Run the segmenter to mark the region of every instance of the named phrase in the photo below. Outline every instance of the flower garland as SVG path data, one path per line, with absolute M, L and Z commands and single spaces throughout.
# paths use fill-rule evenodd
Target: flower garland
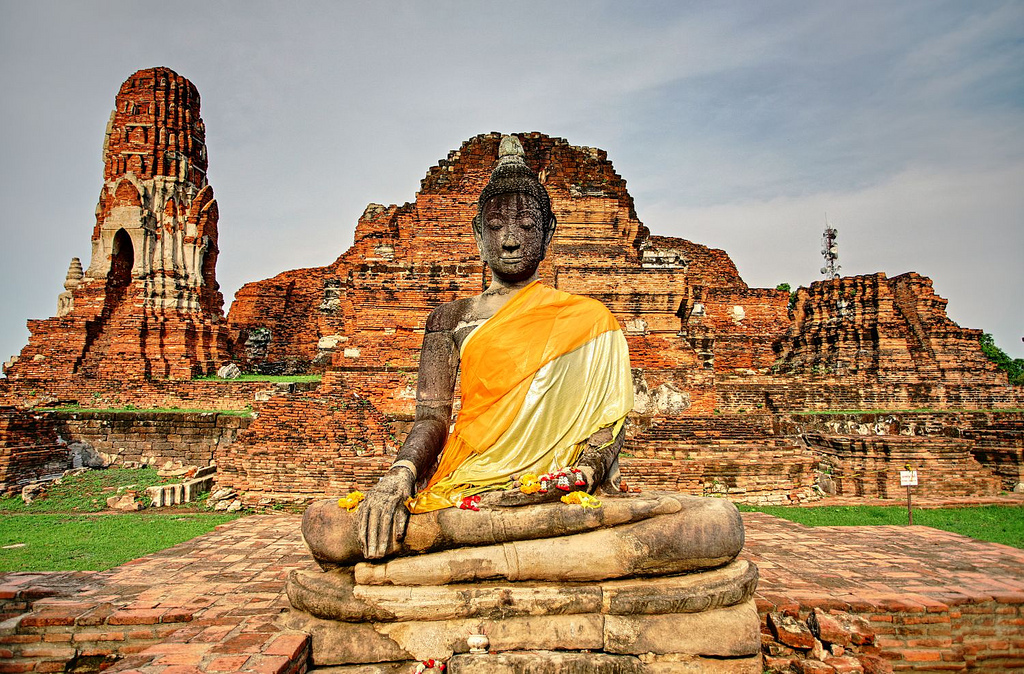
M 474 496 L 463 497 L 458 503 L 458 508 L 468 510 L 479 511 L 480 495 L 472 495 Z

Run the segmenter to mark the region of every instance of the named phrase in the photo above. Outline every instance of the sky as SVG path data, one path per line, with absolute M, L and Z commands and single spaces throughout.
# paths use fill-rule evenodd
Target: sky
M 228 304 L 239 286 L 294 268 L 327 265 L 352 244 L 355 223 L 367 204 L 411 202 L 428 169 L 474 134 L 536 131 L 605 150 L 633 196 L 638 216 L 654 234 L 679 237 L 727 251 L 752 287 L 805 286 L 821 278 L 821 237 L 826 219 L 837 229 L 843 275 L 916 272 L 930 277 L 958 325 L 985 330 L 1012 357 L 1024 356 L 1024 2 L 909 1 L 731 2 L 466 1 L 197 2 L 0 0 L 0 361 L 19 352 L 29 338 L 25 320 L 53 317 L 71 256 L 88 263 L 95 207 L 102 186 L 102 136 L 120 84 L 138 69 L 165 65 L 191 80 L 201 93 L 212 185 L 220 208 L 218 278 Z

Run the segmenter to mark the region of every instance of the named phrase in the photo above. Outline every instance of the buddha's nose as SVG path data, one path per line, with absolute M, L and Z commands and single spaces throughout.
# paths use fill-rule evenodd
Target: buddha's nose
M 514 251 L 520 247 L 521 243 L 515 235 L 511 232 L 506 232 L 502 238 L 501 244 L 503 249 L 510 251 Z

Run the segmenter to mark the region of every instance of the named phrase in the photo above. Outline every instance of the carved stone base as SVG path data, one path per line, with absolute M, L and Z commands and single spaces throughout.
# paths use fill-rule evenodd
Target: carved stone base
M 313 665 L 351 674 L 371 674 L 398 671 L 412 663 L 432 659 L 449 662 L 448 672 L 719 672 L 760 672 L 760 636 L 758 615 L 752 597 L 757 578 L 756 567 L 743 559 L 714 570 L 683 575 L 577 584 L 565 583 L 494 583 L 421 587 L 351 585 L 351 575 L 338 571 L 321 574 L 296 572 L 289 580 L 287 591 L 295 609 L 282 618 L 286 627 L 311 634 Z M 482 632 L 490 639 L 489 654 L 469 655 L 467 636 Z M 335 616 L 331 619 L 318 618 L 312 613 Z

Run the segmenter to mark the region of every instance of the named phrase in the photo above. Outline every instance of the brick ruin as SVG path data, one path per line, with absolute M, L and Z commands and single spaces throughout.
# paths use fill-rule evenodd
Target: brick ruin
M 882 274 L 820 282 L 798 292 L 796 310 L 790 313 L 788 292 L 747 287 L 727 253 L 682 239 L 652 235 L 637 217 L 624 183 L 601 150 L 572 146 L 562 139 L 532 133 L 520 135 L 530 163 L 548 188 L 559 226 L 540 275 L 548 285 L 600 299 L 619 318 L 629 342 L 637 401 L 623 461 L 624 478 L 633 485 L 772 502 L 810 499 L 823 471 L 840 469 L 842 458 L 808 450 L 807 439 L 778 423 L 779 414 L 810 409 L 1019 407 L 1024 398 L 981 353 L 976 330 L 963 330 L 947 318 L 929 280 L 912 272 L 889 280 Z M 437 304 L 481 291 L 487 281 L 469 226 L 497 153 L 500 133 L 475 136 L 429 170 L 414 201 L 400 206 L 369 205 L 357 225 L 354 245 L 329 266 L 287 272 L 241 288 L 229 315 L 237 356 L 246 369 L 270 372 L 325 372 L 319 391 L 273 400 L 220 464 L 219 481 L 240 491 L 249 504 L 295 500 L 367 486 L 389 464 L 412 420 L 418 351 L 427 314 Z M 979 465 L 965 444 L 953 454 L 979 471 L 978 484 L 990 492 L 1000 488 L 994 469 Z M 953 455 L 926 451 L 913 456 L 941 463 Z M 903 436 L 899 441 L 914 447 L 943 442 Z M 889 462 L 884 469 L 897 479 L 899 466 Z M 310 466 L 299 476 L 293 465 Z
M 218 208 L 206 175 L 208 164 L 199 93 L 191 82 L 165 67 L 137 71 L 121 85 L 107 126 L 103 147 L 104 172 L 92 237 L 92 256 L 86 269 L 76 257 L 72 259 L 54 318 L 29 321 L 30 342 L 5 372 L 12 384 L 73 391 L 90 380 L 121 381 L 128 379 L 187 379 L 212 372 L 230 358 L 227 328 L 223 320 L 223 300 L 216 278 Z
M 468 140 L 429 170 L 414 201 L 400 206 L 369 204 L 357 223 L 354 245 L 327 267 L 292 270 L 241 288 L 225 321 L 216 276 L 218 210 L 206 177 L 207 158 L 197 90 L 189 81 L 163 67 L 138 71 L 121 86 L 106 134 L 104 175 L 87 269 L 73 259 L 55 318 L 30 321 L 30 341 L 0 384 L 0 403 L 24 405 L 59 400 L 94 406 L 257 408 L 259 418 L 217 457 L 220 484 L 237 489 L 248 505 L 307 500 L 317 495 L 367 487 L 389 465 L 412 421 L 418 354 L 426 316 L 437 304 L 479 292 L 488 281 L 469 226 L 496 156 L 501 134 L 487 133 Z M 840 409 L 987 409 L 1024 407 L 1024 396 L 980 352 L 977 330 L 963 330 L 945 316 L 945 300 L 935 295 L 928 279 L 912 272 L 889 279 L 883 273 L 813 283 L 799 291 L 792 311 L 786 291 L 748 287 L 727 253 L 683 239 L 653 235 L 637 218 L 631 195 L 604 152 L 538 133 L 520 134 L 529 162 L 548 189 L 559 225 L 540 277 L 553 287 L 594 297 L 610 308 L 625 329 L 633 363 L 636 402 L 623 462 L 626 481 L 639 486 L 771 501 L 810 499 L 824 469 L 864 450 L 864 442 L 812 441 L 778 421 L 788 412 Z M 319 387 L 192 380 L 229 360 L 254 373 L 323 373 Z M 1010 485 L 1019 470 L 1015 419 L 1009 437 L 990 445 L 989 474 L 978 483 Z M 893 445 L 873 443 L 880 457 Z M 959 461 L 974 451 L 966 445 L 958 450 Z
M 598 298 L 614 312 L 627 332 L 636 371 L 640 416 L 695 415 L 760 408 L 790 410 L 876 405 L 891 407 L 1013 406 L 1021 401 L 1020 393 L 984 355 L 977 344 L 981 331 L 960 328 L 945 315 L 946 300 L 934 294 L 930 280 L 912 271 L 890 279 L 883 273 L 817 282 L 800 289 L 792 312 L 787 292 L 747 287 L 727 253 L 682 239 L 652 235 L 637 218 L 630 195 L 603 150 L 572 146 L 560 138 L 521 133 L 528 161 L 546 183 L 559 224 L 541 279 L 557 288 Z M 324 372 L 331 381 L 343 381 L 387 413 L 409 414 L 412 409 L 409 382 L 393 376 L 399 369 L 413 376 L 425 315 L 437 304 L 480 291 L 486 280 L 470 230 L 477 195 L 489 176 L 500 134 L 474 136 L 429 171 L 414 202 L 399 206 L 369 205 L 358 223 L 353 246 L 327 267 L 294 270 L 242 287 L 228 314 L 239 362 L 247 369 L 270 372 Z

